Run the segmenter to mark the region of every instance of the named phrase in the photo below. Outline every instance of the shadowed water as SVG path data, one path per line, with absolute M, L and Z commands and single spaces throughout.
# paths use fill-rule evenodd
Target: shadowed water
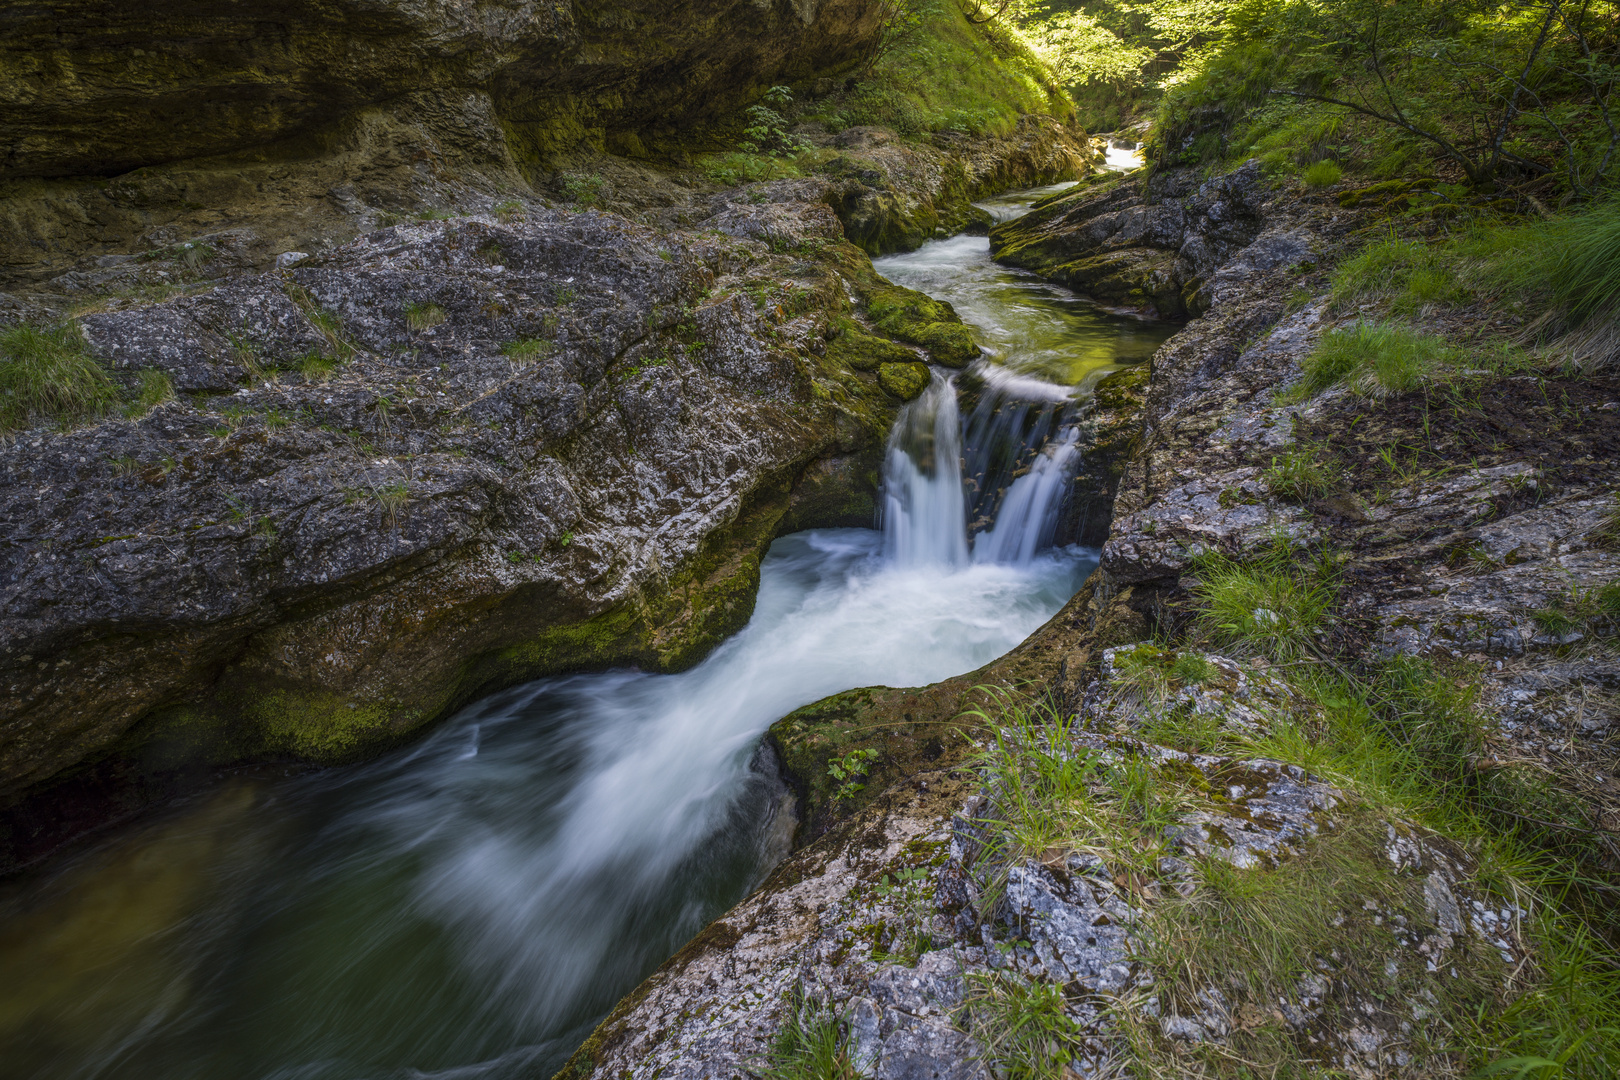
M 549 1076 L 618 998 L 711 919 L 742 897 L 783 852 L 791 821 L 779 820 L 780 782 L 756 755 L 763 728 L 795 707 L 855 685 L 920 685 L 980 666 L 1022 641 L 1065 602 L 1094 563 L 1089 551 L 1044 547 L 1073 455 L 1072 423 L 1054 419 L 999 488 L 1001 513 L 969 543 L 964 431 L 953 386 L 942 377 L 899 418 L 886 461 L 883 532 L 831 529 L 780 538 L 765 560 L 752 621 L 695 668 L 672 676 L 620 671 L 539 680 L 472 704 L 417 744 L 363 765 L 289 778 L 238 780 L 119 835 L 0 895 L 0 1057 L 7 1078 L 497 1078 Z M 1098 367 L 1046 340 L 1036 364 L 1022 365 L 1005 311 L 983 334 L 1020 360 L 1008 377 Z M 1038 298 L 1035 324 L 1068 317 L 1050 295 L 1018 287 L 960 307 L 965 318 Z M 937 257 L 954 239 L 903 258 L 945 276 Z M 1067 384 L 1031 381 L 1050 404 L 1069 401 Z M 968 262 L 959 277 L 991 272 Z

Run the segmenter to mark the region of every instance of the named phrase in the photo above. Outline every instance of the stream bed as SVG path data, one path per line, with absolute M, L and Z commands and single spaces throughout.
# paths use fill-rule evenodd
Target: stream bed
M 462 710 L 418 743 L 361 765 L 297 775 L 247 774 L 174 806 L 0 890 L 0 1057 L 7 1077 L 316 1080 L 549 1077 L 623 993 L 758 883 L 785 851 L 793 823 L 780 813 L 782 784 L 757 749 L 765 727 L 794 708 L 853 686 L 918 686 L 978 667 L 1015 646 L 1060 608 L 1095 564 L 1093 551 L 1050 543 L 1064 488 L 1078 454 L 1075 391 L 1116 366 L 1145 359 L 1170 330 L 1108 313 L 1024 274 L 990 263 L 986 238 L 961 236 L 876 261 L 886 277 L 953 302 L 990 355 L 966 376 L 981 387 L 966 414 L 944 373 L 897 421 L 886 462 L 882 530 L 820 530 L 782 537 L 770 548 L 752 621 L 695 668 L 670 676 L 626 670 L 543 679 L 493 695 Z M 1041 193 L 987 200 L 992 214 L 1011 217 Z

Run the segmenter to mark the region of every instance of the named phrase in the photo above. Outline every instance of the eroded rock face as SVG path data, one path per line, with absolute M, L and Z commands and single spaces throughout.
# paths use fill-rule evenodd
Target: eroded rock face
M 604 5 L 557 0 L 464 3 L 436 0 L 176 4 L 151 7 L 83 0 L 39 4 L 7 1 L 0 9 L 0 84 L 4 89 L 0 173 L 11 176 L 113 175 L 143 166 L 239 150 L 305 134 L 361 108 L 407 98 L 405 109 L 445 110 L 443 120 L 485 114 L 489 122 L 510 124 L 519 144 L 543 142 L 560 121 L 634 140 L 735 109 L 759 87 L 799 79 L 846 61 L 876 28 L 875 13 L 854 0 L 739 2 L 696 8 L 655 0 Z M 469 129 L 462 136 L 480 142 L 487 133 Z
M 818 257 L 774 256 L 757 241 L 656 232 L 608 214 L 544 211 L 509 225 L 475 218 L 378 230 L 325 257 L 154 306 L 115 304 L 80 321 L 89 347 L 125 379 L 160 370 L 182 394 L 136 421 L 111 420 L 70 432 L 37 428 L 8 442 L 0 493 L 7 524 L 0 777 L 11 794 L 107 751 L 153 764 L 288 754 L 317 761 L 349 758 L 401 737 L 481 689 L 552 671 L 622 662 L 665 670 L 690 663 L 749 617 L 762 551 L 781 529 L 852 523 L 871 510 L 878 455 L 900 397 L 826 347 L 835 325 L 865 326 L 867 296 L 896 294 L 837 233 L 838 222 L 823 205 L 793 241 L 819 240 Z
M 1238 170 L 1195 186 L 1189 172 L 1175 171 L 1155 176 L 1140 193 L 1132 180 L 1119 180 L 1054 199 L 1025 216 L 991 229 L 992 256 L 1000 261 L 1026 268 L 1099 300 L 1128 304 L 1167 318 L 1196 315 L 1210 308 L 1237 284 L 1260 272 L 1313 259 L 1311 233 L 1279 221 L 1266 205 L 1275 198 L 1261 178 L 1258 162 L 1251 162 Z
M 1325 1057 L 1353 1076 L 1420 1075 L 1433 1063 L 1407 1048 L 1445 1030 L 1458 965 L 1501 979 L 1526 960 L 1517 927 L 1528 911 L 1493 901 L 1473 884 L 1468 858 L 1400 820 L 1385 820 L 1300 768 L 1269 760 L 1186 754 L 1153 745 L 1132 734 L 1171 704 L 1150 698 L 1116 662 L 1137 645 L 1108 650 L 1079 710 L 1084 730 L 1061 753 L 1092 756 L 1101 794 L 1109 771 L 1145 761 L 1159 796 L 1181 807 L 1165 833 L 1167 852 L 1145 870 L 1130 841 L 1083 828 L 1034 858 L 992 846 L 994 831 L 1007 812 L 970 771 L 917 771 L 782 865 L 762 889 L 705 931 L 619 1005 L 559 1076 L 711 1076 L 758 1070 L 794 1002 L 804 996 L 844 1019 L 852 1061 L 873 1077 L 989 1077 L 994 1055 L 973 1037 L 973 1011 L 988 987 L 1048 983 L 1065 987 L 1065 1013 L 1074 1026 L 1069 1067 L 1078 1076 L 1107 1076 L 1124 1061 L 1127 1025 L 1142 1039 L 1230 1046 L 1240 1030 L 1273 1021 L 1311 1057 Z M 1206 902 L 1212 861 L 1243 871 L 1336 866 L 1335 859 L 1356 859 L 1364 884 L 1324 921 L 1324 942 L 1343 928 L 1357 948 L 1325 954 L 1257 1022 L 1254 1007 L 1214 982 L 1187 990 L 1172 971 L 1155 968 L 1155 943 Z M 1219 656 L 1203 656 L 1213 678 L 1178 691 L 1185 707 L 1253 736 L 1295 721 L 1306 702 L 1262 669 Z

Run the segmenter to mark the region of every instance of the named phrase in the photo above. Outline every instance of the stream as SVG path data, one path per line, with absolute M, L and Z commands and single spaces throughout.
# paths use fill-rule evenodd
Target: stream
M 1081 391 L 1111 369 L 1145 359 L 1170 330 L 1106 312 L 1034 277 L 990 262 L 986 237 L 959 236 L 875 262 L 887 278 L 951 301 L 989 354 L 968 372 L 935 381 L 896 421 L 885 464 L 881 530 L 818 530 L 781 537 L 769 549 L 753 619 L 694 669 L 668 676 L 624 670 L 541 679 L 488 697 L 462 710 L 415 744 L 364 764 L 297 775 L 246 773 L 0 889 L 0 1056 L 6 1077 L 315 1080 L 549 1077 L 625 992 L 760 881 L 786 852 L 792 828 L 774 769 L 758 749 L 766 726 L 797 707 L 853 686 L 917 686 L 976 668 L 1015 646 L 1063 606 L 1095 564 L 1093 551 L 1055 544 L 1063 492 L 1077 462 Z M 1017 215 L 1046 189 L 985 201 L 995 217 Z

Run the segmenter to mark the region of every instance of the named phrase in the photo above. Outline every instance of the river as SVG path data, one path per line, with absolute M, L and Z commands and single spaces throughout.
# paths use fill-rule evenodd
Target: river
M 978 667 L 1018 644 L 1063 605 L 1095 563 L 1092 551 L 1052 543 L 1064 486 L 1078 456 L 1076 423 L 1085 386 L 1110 369 L 1144 359 L 1168 331 L 1100 310 L 1028 275 L 992 264 L 985 238 L 961 236 L 876 261 L 890 279 L 952 301 L 990 355 L 969 374 L 936 381 L 896 422 L 885 468 L 882 530 L 818 530 L 779 538 L 762 564 L 758 602 L 750 623 L 692 670 L 668 676 L 626 670 L 543 679 L 493 695 L 462 710 L 416 744 L 361 765 L 297 775 L 246 774 L 158 813 L 0 891 L 0 1057 L 7 1077 L 142 1080 L 326 1080 L 548 1077 L 616 1001 L 705 924 L 747 893 L 784 853 L 792 822 L 778 819 L 780 783 L 756 756 L 763 729 L 793 708 L 856 685 L 921 685 Z M 1040 191 L 985 202 L 997 217 L 1019 213 Z

